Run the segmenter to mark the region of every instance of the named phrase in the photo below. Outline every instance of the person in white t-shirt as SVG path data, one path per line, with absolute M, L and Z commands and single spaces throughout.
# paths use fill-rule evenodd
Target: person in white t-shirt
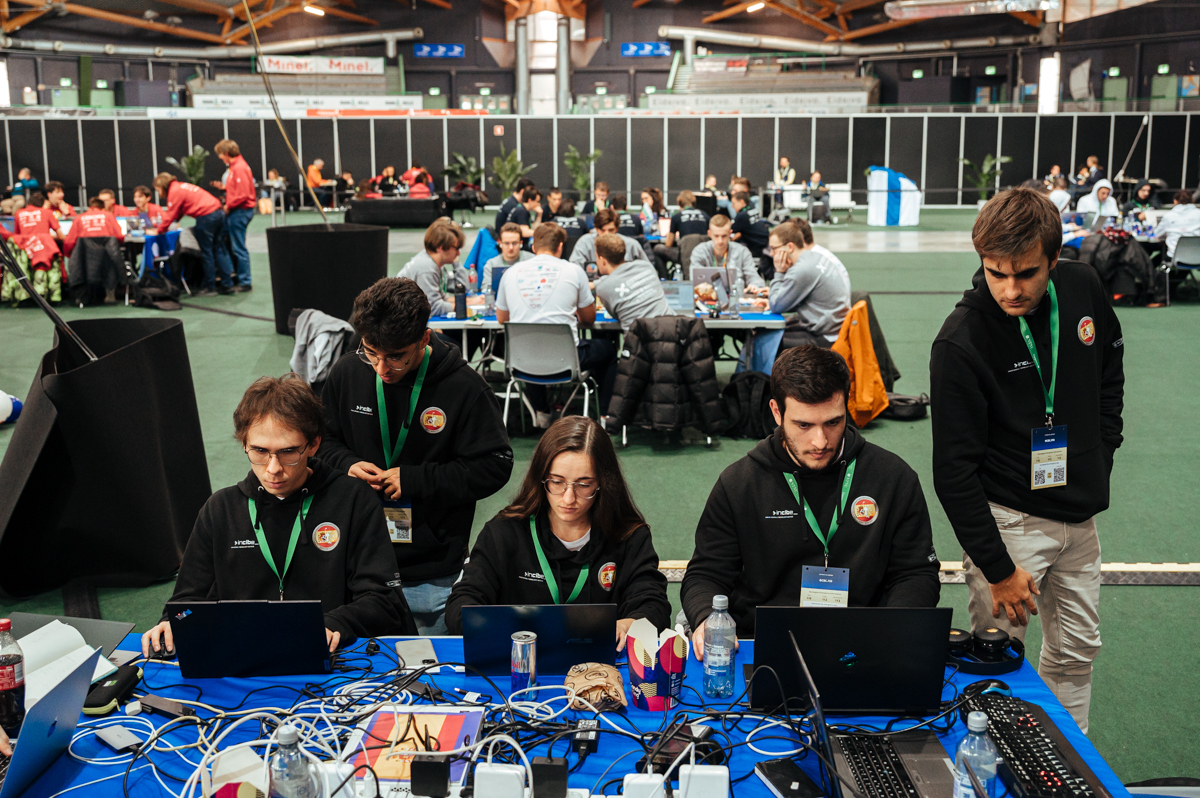
M 544 223 L 534 230 L 533 242 L 534 258 L 510 266 L 501 279 L 495 302 L 498 322 L 569 324 L 575 337 L 581 369 L 589 371 L 600 387 L 600 412 L 606 411 L 615 378 L 616 348 L 612 341 L 602 338 L 580 339 L 578 326 L 590 327 L 594 322 L 596 313 L 595 300 L 588 285 L 586 274 L 576 265 L 560 258 L 566 238 L 565 231 L 555 223 Z M 551 422 L 546 390 L 542 385 L 526 384 L 523 389 L 536 413 L 536 427 L 547 428 Z

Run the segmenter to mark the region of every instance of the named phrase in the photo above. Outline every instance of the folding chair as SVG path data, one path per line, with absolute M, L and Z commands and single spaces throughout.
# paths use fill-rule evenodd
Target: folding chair
M 520 323 L 508 322 L 505 326 L 506 341 L 505 350 L 505 366 L 509 381 L 505 391 L 503 417 L 507 427 L 509 403 L 515 387 L 518 400 L 525 401 L 521 386 L 525 383 L 547 386 L 556 385 L 576 385 L 564 405 L 564 412 L 581 388 L 583 389 L 583 416 L 589 415 L 592 391 L 599 388 L 588 372 L 581 370 L 573 333 L 570 324 Z
M 1166 284 L 1165 291 L 1166 297 L 1165 304 L 1170 306 L 1170 273 L 1172 269 L 1185 270 L 1184 280 L 1188 271 L 1194 273 L 1200 269 L 1200 236 L 1181 236 L 1176 245 L 1174 256 L 1170 260 L 1165 260 L 1160 268 L 1165 274 Z

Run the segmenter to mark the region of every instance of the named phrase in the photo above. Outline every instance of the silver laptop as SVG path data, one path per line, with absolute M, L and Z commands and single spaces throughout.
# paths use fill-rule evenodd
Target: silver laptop
M 13 744 L 12 758 L 0 757 L 0 798 L 15 798 L 23 793 L 67 748 L 74 734 L 100 653 L 98 649 L 31 708 L 27 712 L 19 737 Z

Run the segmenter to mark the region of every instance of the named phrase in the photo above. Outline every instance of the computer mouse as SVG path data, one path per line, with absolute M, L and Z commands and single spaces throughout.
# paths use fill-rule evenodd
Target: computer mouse
M 999 693 L 1008 696 L 1012 695 L 1011 687 L 1004 682 L 998 679 L 985 679 L 969 684 L 963 691 L 964 696 L 976 696 L 985 693 Z

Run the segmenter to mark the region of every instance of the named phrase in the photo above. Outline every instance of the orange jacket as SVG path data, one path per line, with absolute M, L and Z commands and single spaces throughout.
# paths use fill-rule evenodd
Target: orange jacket
M 866 301 L 858 301 L 851 309 L 845 318 L 832 349 L 844 358 L 849 368 L 851 377 L 851 388 L 847 403 L 850 414 L 860 428 L 865 426 L 885 409 L 889 402 L 870 334 L 867 305 Z

